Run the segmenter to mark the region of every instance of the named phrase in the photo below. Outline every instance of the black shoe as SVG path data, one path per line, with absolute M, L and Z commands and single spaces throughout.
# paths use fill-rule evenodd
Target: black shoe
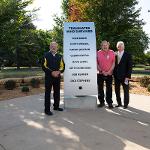
M 113 105 L 111 104 L 109 104 L 108 107 L 109 109 L 113 109 Z
M 63 111 L 63 108 L 54 108 L 54 110 L 59 111 Z
M 51 116 L 54 114 L 50 111 L 49 112 L 45 112 L 46 115 Z
M 114 107 L 122 107 L 122 104 L 119 104 Z
M 123 108 L 126 109 L 129 107 L 126 105 L 125 104 Z
M 105 103 L 101 103 L 97 106 L 101 108 L 105 106 Z

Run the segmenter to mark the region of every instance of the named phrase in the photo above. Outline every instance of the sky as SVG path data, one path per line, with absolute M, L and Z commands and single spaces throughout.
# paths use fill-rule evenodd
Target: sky
M 33 22 L 38 29 L 49 30 L 53 28 L 53 24 L 54 24 L 53 18 L 54 14 L 58 14 L 56 15 L 61 16 L 62 11 L 61 6 L 62 0 L 34 0 L 32 5 L 31 8 L 40 8 L 40 10 L 36 13 L 38 18 L 37 19 L 37 20 Z
M 149 35 L 149 39 L 150 37 L 150 12 L 147 11 L 150 10 L 150 0 L 139 0 L 139 3 L 137 7 L 140 8 L 141 6 L 141 12 L 140 19 L 143 19 L 146 24 L 145 24 L 143 28 L 145 32 Z
M 61 16 L 62 10 L 61 11 L 61 6 L 62 0 L 34 0 L 32 7 L 40 8 L 40 9 L 37 14 L 38 18 L 38 20 L 36 21 L 34 21 L 34 23 L 37 27 L 38 29 L 49 30 L 53 28 L 54 23 L 53 19 L 53 15 L 56 14 L 59 16 Z M 141 12 L 140 19 L 143 19 L 146 24 L 143 28 L 144 30 L 149 36 L 150 38 L 150 12 L 147 11 L 150 10 L 150 4 L 149 6 L 150 0 L 139 0 L 139 5 L 138 3 L 137 8 L 140 8 L 141 6 Z

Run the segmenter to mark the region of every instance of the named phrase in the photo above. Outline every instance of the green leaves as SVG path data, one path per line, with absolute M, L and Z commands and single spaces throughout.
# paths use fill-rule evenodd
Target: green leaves
M 126 50 L 137 56 L 139 54 L 141 55 L 148 46 L 148 37 L 144 31 L 143 31 L 142 27 L 144 24 L 143 20 L 140 20 L 139 17 L 140 13 L 140 9 L 135 9 L 138 2 L 137 0 L 108 0 L 110 1 L 104 0 L 70 0 L 71 4 L 77 9 L 80 10 L 79 6 L 80 7 L 84 8 L 82 12 L 83 13 L 77 14 L 81 17 L 79 21 L 90 21 L 95 22 L 96 28 L 97 45 L 98 49 L 100 49 L 99 45 L 102 40 L 108 40 L 112 49 L 116 50 L 116 43 L 121 40 L 125 42 L 126 48 Z M 68 19 L 69 18 L 71 17 L 69 15 L 74 15 L 76 14 L 68 14 Z M 67 9 L 69 8 L 65 7 L 63 7 Z M 76 18 L 75 16 L 72 17 Z
M 32 18 L 33 19 L 35 15 L 34 16 L 35 11 L 30 10 L 32 11 L 26 10 L 26 7 L 33 2 L 31 1 L 33 0 L 24 0 L 26 1 L 18 0 L 1 0 L 0 3 L 0 50 L 0 56 L 2 60 L 4 59 L 6 60 L 5 63 L 3 62 L 5 65 L 10 65 L 14 63 L 18 65 L 19 66 L 25 58 L 23 51 L 27 51 L 25 50 L 25 46 L 27 50 L 27 46 L 32 44 L 32 48 L 34 47 L 32 42 L 31 42 L 34 37 L 33 38 L 32 30 L 36 29 L 32 22 Z M 13 59 L 14 57 L 14 61 Z

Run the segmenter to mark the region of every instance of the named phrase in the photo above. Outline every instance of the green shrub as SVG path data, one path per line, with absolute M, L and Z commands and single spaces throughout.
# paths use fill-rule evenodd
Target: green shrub
M 29 87 L 27 86 L 23 86 L 21 90 L 23 92 L 29 92 Z
M 40 84 L 40 80 L 35 78 L 32 78 L 30 82 L 31 86 L 34 88 L 39 88 Z
M 147 88 L 147 89 L 150 93 L 150 83 Z
M 145 76 L 141 78 L 140 81 L 140 85 L 143 87 L 147 87 L 150 83 L 150 78 L 146 76 Z
M 4 85 L 7 90 L 13 90 L 16 86 L 16 82 L 13 80 L 9 80 L 5 82 Z

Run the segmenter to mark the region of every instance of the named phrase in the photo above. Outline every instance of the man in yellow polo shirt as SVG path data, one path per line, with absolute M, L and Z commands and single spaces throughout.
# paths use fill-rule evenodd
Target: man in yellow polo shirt
M 64 71 L 64 63 L 63 59 L 61 55 L 57 53 L 58 45 L 56 42 L 51 42 L 50 45 L 49 49 L 50 49 L 44 56 L 43 62 L 42 64 L 42 68 L 45 73 L 45 114 L 48 115 L 53 115 L 50 108 L 51 106 L 51 99 L 50 101 L 51 95 L 51 90 L 53 86 L 54 95 L 53 93 L 54 101 L 54 105 L 53 103 L 54 109 L 54 110 L 59 111 L 64 111 L 62 110 L 64 109 L 59 107 L 60 99 L 60 87 L 61 73 L 65 72 Z

